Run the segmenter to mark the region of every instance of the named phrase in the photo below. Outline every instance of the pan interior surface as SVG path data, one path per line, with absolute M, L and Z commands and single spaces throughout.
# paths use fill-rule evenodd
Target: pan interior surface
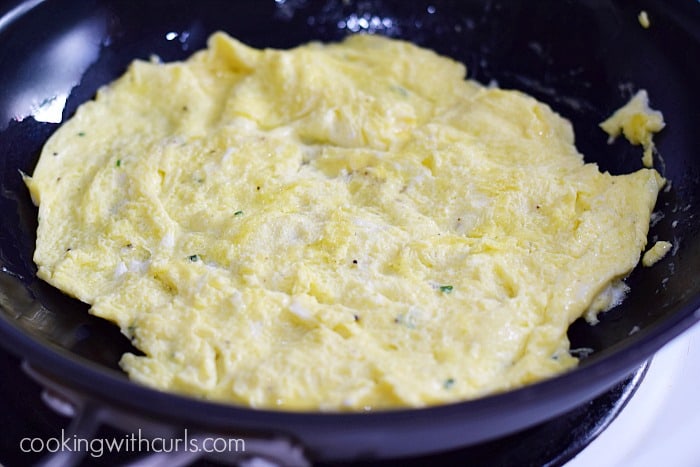
M 667 341 L 697 321 L 700 298 L 700 135 L 697 130 L 700 118 L 700 5 L 690 0 L 601 3 L 586 1 L 503 2 L 457 1 L 408 2 L 390 1 L 345 2 L 340 0 L 162 2 L 53 1 L 5 3 L 0 21 L 0 75 L 4 84 L 0 92 L 0 332 L 3 344 L 34 364 L 59 374 L 63 382 L 106 402 L 221 429 L 248 429 L 292 433 L 321 458 L 357 456 L 382 457 L 412 454 L 467 445 L 524 428 L 588 400 L 628 374 Z M 668 125 L 657 137 L 656 167 L 672 184 L 659 197 L 649 239 L 673 241 L 673 252 L 651 268 L 637 268 L 626 281 L 632 290 L 621 305 L 602 315 L 598 326 L 576 321 L 569 331 L 572 347 L 588 354 L 578 369 L 560 377 L 516 391 L 461 404 L 417 410 L 354 415 L 286 414 L 221 406 L 152 391 L 129 383 L 117 365 L 122 353 L 134 350 L 115 326 L 88 315 L 87 306 L 69 298 L 35 278 L 33 258 L 37 214 L 19 173 L 31 173 L 44 141 L 84 102 L 92 98 L 99 87 L 121 75 L 132 60 L 157 55 L 164 61 L 182 59 L 204 46 L 207 36 L 221 29 L 251 46 L 285 48 L 313 40 L 334 41 L 356 32 L 382 34 L 412 41 L 465 63 L 470 78 L 528 92 L 573 122 L 579 152 L 612 174 L 630 173 L 640 167 L 641 149 L 619 140 L 611 145 L 597 125 L 640 89 L 647 89 L 653 107 L 662 111 Z M 644 29 L 637 19 L 641 9 L 649 13 L 650 27 Z M 332 436 L 353 440 L 338 449 Z

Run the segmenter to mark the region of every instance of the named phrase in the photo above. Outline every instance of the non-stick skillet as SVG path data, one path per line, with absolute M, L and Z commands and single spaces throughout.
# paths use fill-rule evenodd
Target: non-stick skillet
M 165 425 L 206 433 L 222 433 L 257 439 L 272 437 L 280 441 L 277 459 L 345 460 L 406 456 L 471 445 L 528 427 L 588 401 L 626 376 L 668 341 L 700 319 L 700 188 L 700 4 L 695 0 L 631 1 L 627 0 L 463 1 L 228 0 L 110 1 L 31 0 L 0 3 L 0 256 L 0 344 L 21 357 L 34 376 L 66 397 L 80 401 L 77 428 L 86 431 L 108 412 L 111 421 L 134 420 L 155 432 Z M 222 405 L 156 391 L 131 383 L 118 368 L 117 359 L 131 346 L 113 325 L 88 316 L 86 306 L 65 296 L 36 279 L 32 260 L 37 214 L 18 173 L 32 171 L 43 143 L 53 131 L 102 85 L 119 76 L 132 59 L 157 55 L 166 61 L 183 58 L 203 46 L 208 35 L 219 28 L 254 46 L 287 47 L 311 40 L 335 40 L 354 32 L 369 32 L 408 39 L 466 63 L 471 78 L 525 91 L 544 101 L 574 123 L 579 150 L 604 170 L 622 174 L 641 168 L 641 150 L 620 140 L 610 145 L 597 124 L 639 89 L 648 89 L 653 107 L 663 111 L 668 125 L 658 137 L 657 167 L 672 183 L 660 196 L 649 238 L 673 241 L 673 253 L 651 268 L 637 268 L 627 280 L 632 290 L 623 304 L 603 315 L 597 326 L 576 322 L 569 330 L 573 349 L 588 349 L 580 367 L 566 374 L 528 387 L 472 401 L 424 409 L 348 414 L 326 413 L 286 413 Z M 637 15 L 644 9 L 652 22 L 648 30 L 641 26 Z

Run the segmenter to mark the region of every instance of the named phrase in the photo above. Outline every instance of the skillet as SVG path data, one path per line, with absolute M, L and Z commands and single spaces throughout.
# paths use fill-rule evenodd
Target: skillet
M 700 142 L 700 4 L 694 0 L 590 0 L 498 1 L 300 0 L 183 1 L 30 0 L 0 3 L 0 321 L 0 344 L 21 357 L 37 379 L 91 406 L 110 409 L 145 422 L 161 422 L 206 432 L 286 439 L 304 449 L 304 456 L 314 461 L 362 460 L 417 455 L 473 445 L 527 428 L 585 403 L 623 379 L 662 346 L 700 320 Z M 286 48 L 311 40 L 337 40 L 353 32 L 371 32 L 407 39 L 467 64 L 471 78 L 529 92 L 573 122 L 579 150 L 602 169 L 618 175 L 641 168 L 641 150 L 620 140 L 610 145 L 597 124 L 628 100 L 637 89 L 648 89 L 653 107 L 663 112 L 668 125 L 656 138 L 659 154 L 655 166 L 672 183 L 659 197 L 649 239 L 672 240 L 673 252 L 651 268 L 637 268 L 626 280 L 632 291 L 621 305 L 603 315 L 595 327 L 578 320 L 568 331 L 574 349 L 587 349 L 579 367 L 565 374 L 524 388 L 471 401 L 428 408 L 350 414 L 328 413 L 288 413 L 229 406 L 156 391 L 130 382 L 116 364 L 124 351 L 133 350 L 115 326 L 88 315 L 87 306 L 67 297 L 36 278 L 32 259 L 37 214 L 18 172 L 31 173 L 44 142 L 81 103 L 93 97 L 97 89 L 122 74 L 131 60 L 156 55 L 165 61 L 184 58 L 204 46 L 208 35 L 219 28 L 253 46 Z M 642 9 L 648 12 L 652 25 L 645 30 L 636 18 Z

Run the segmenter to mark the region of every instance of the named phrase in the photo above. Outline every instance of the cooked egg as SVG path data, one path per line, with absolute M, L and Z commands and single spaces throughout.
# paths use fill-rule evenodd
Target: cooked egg
M 642 10 L 638 15 L 638 21 L 641 26 L 645 29 L 649 28 L 651 24 L 648 14 L 646 11 Z
M 143 354 L 126 353 L 120 363 L 132 380 L 159 389 L 246 406 L 296 410 L 360 410 L 421 406 L 465 400 L 515 388 L 567 371 L 578 362 L 569 352 L 567 327 L 584 313 L 590 318 L 621 300 L 625 289 L 621 281 L 636 265 L 645 247 L 650 216 L 664 179 L 652 168 L 616 177 L 585 161 L 576 149 L 571 124 L 544 104 L 520 92 L 487 87 L 467 79 L 464 65 L 407 42 L 369 35 L 354 35 L 339 43 L 311 43 L 288 50 L 254 49 L 222 33 L 215 33 L 205 49 L 183 62 L 134 61 L 124 76 L 102 89 L 50 138 L 27 185 L 40 212 L 35 257 L 39 278 L 91 305 L 91 313 L 116 323 Z
M 657 241 L 650 249 L 645 252 L 642 258 L 642 263 L 645 267 L 649 267 L 655 264 L 668 254 L 668 252 L 672 250 L 673 244 L 667 241 Z
M 662 113 L 650 108 L 647 90 L 640 90 L 622 107 L 614 112 L 610 117 L 600 124 L 601 128 L 610 136 L 611 143 L 621 132 L 632 145 L 641 145 L 643 149 L 643 156 L 642 161 L 645 167 L 652 167 L 655 147 L 652 136 L 664 128 L 665 124 Z

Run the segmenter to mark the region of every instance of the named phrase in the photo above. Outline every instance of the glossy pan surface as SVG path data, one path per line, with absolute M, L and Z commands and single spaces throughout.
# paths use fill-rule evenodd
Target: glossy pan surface
M 471 445 L 528 427 L 586 402 L 627 375 L 668 341 L 699 320 L 700 292 L 700 4 L 694 0 L 600 2 L 591 0 L 501 1 L 387 1 L 299 0 L 185 1 L 35 0 L 0 4 L 0 180 L 0 343 L 76 392 L 119 410 L 210 432 L 280 434 L 300 441 L 313 459 L 368 458 L 413 455 Z M 518 390 L 463 403 L 423 409 L 354 414 L 286 413 L 222 405 L 156 391 L 131 383 L 118 368 L 118 358 L 131 346 L 115 326 L 87 315 L 87 306 L 68 298 L 36 278 L 32 260 L 37 213 L 21 180 L 20 171 L 31 173 L 43 144 L 55 129 L 100 87 L 122 74 L 131 60 L 156 54 L 165 61 L 181 59 L 204 46 L 209 33 L 221 29 L 255 47 L 288 47 L 312 40 L 336 40 L 354 32 L 370 32 L 408 39 L 466 63 L 471 78 L 522 90 L 544 101 L 574 123 L 578 149 L 592 162 L 613 173 L 626 173 L 641 168 L 641 150 L 620 140 L 611 145 L 597 124 L 625 102 L 638 89 L 648 89 L 653 107 L 663 111 L 668 127 L 657 137 L 657 167 L 672 183 L 660 196 L 650 238 L 673 241 L 673 253 L 651 268 L 637 268 L 627 280 L 632 290 L 623 304 L 603 315 L 597 327 L 578 322 L 570 328 L 572 348 L 593 349 L 578 368 L 562 376 Z M 640 10 L 647 10 L 652 25 L 646 30 L 638 21 Z

